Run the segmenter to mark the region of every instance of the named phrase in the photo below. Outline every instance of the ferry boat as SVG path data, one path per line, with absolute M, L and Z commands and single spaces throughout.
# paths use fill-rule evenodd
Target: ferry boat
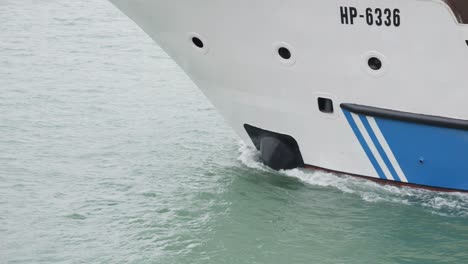
M 277 170 L 305 167 L 319 168 L 389 183 L 468 192 L 468 0 L 462 0 L 255 0 L 111 0 L 111 2 L 133 20 L 171 56 L 203 92 L 242 139 L 259 150 L 264 163 Z

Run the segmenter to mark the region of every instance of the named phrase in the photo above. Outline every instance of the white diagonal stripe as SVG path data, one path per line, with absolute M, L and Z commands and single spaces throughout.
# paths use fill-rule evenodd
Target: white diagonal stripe
M 408 181 L 393 153 L 387 142 L 380 129 L 375 120 L 375 118 L 371 117 L 367 117 L 367 118 L 372 129 L 377 138 L 385 152 L 397 174 L 401 181 L 407 183 Z
M 385 163 L 379 153 L 365 127 L 358 115 L 351 113 L 352 116 L 359 130 L 363 136 L 372 153 L 377 161 L 379 165 L 384 173 L 385 177 L 389 180 L 394 180 L 394 179 Z

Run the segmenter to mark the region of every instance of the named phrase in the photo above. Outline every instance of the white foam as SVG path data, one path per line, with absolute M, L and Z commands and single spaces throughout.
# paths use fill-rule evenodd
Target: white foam
M 335 188 L 344 193 L 357 195 L 364 201 L 372 203 L 396 203 L 408 206 L 416 206 L 429 209 L 432 213 L 443 216 L 461 216 L 468 217 L 468 194 L 460 193 L 451 193 L 439 192 L 407 187 L 399 187 L 379 184 L 371 181 L 346 175 L 340 175 L 332 173 L 308 169 L 294 169 L 278 172 L 288 177 L 292 177 L 300 180 L 305 183 L 315 186 Z M 258 151 L 245 145 L 246 144 L 240 143 L 239 151 L 240 155 L 238 159 L 247 167 L 254 169 L 276 173 L 261 163 Z
M 299 179 L 304 182 L 312 185 L 324 187 L 333 187 L 338 189 L 345 193 L 354 193 L 355 191 L 349 187 L 349 181 L 354 180 L 347 177 L 340 177 L 334 174 L 320 171 L 309 170 L 299 169 L 292 169 L 294 170 L 281 171 L 281 173 L 289 177 L 293 177 Z
M 238 159 L 241 163 L 250 168 L 265 171 L 269 170 L 268 166 L 267 168 L 262 162 L 261 164 L 259 152 L 243 143 L 244 142 L 239 142 L 239 149 L 240 155 Z

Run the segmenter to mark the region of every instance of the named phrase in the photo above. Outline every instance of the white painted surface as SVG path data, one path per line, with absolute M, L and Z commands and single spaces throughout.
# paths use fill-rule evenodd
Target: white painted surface
M 378 177 L 375 171 L 339 108 L 340 103 L 352 103 L 424 114 L 464 119 L 468 119 L 466 72 L 468 68 L 468 48 L 465 42 L 466 26 L 458 24 L 449 8 L 439 0 L 365 0 L 349 1 L 341 0 L 321 1 L 299 0 L 286 1 L 280 0 L 206 0 L 202 1 L 184 0 L 110 0 L 150 35 L 188 74 L 246 143 L 252 144 L 242 126 L 246 123 L 268 130 L 291 135 L 298 141 L 304 160 L 308 164 L 338 171 L 374 177 Z M 341 25 L 339 9 L 341 5 L 357 7 L 360 13 L 365 13 L 366 7 L 397 8 L 401 11 L 401 27 L 368 26 L 364 20 L 354 25 Z M 318 111 L 316 97 L 326 93 L 334 100 L 335 114 L 328 116 Z M 366 54 L 380 54 L 384 60 L 384 67 L 381 73 L 375 74 L 367 68 Z M 281 60 L 275 51 L 279 43 L 285 43 L 293 50 L 294 63 L 289 64 Z M 202 37 L 206 45 L 202 52 L 194 48 L 189 37 L 192 33 Z

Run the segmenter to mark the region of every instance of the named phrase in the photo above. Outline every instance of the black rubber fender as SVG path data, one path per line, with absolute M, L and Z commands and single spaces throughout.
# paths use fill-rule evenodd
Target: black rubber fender
M 243 126 L 256 148 L 260 151 L 262 162 L 267 166 L 275 170 L 285 170 L 304 167 L 304 163 L 297 141 L 291 136 L 270 131 L 262 129 L 246 124 Z

